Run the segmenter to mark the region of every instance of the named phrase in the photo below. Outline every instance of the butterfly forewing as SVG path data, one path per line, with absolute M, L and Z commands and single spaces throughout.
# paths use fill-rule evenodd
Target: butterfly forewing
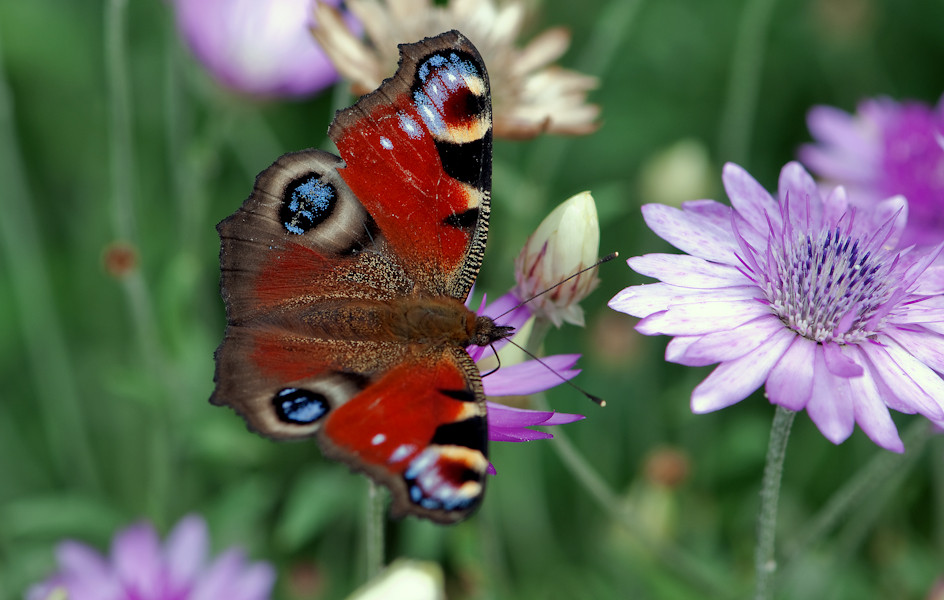
M 339 112 L 329 131 L 347 165 L 340 173 L 385 233 L 395 255 L 404 261 L 403 267 L 425 291 L 465 299 L 481 263 L 487 234 L 490 205 L 492 135 L 489 85 L 485 66 L 475 48 L 458 32 L 451 32 L 414 44 L 401 46 L 401 64 L 396 74 L 352 107 Z

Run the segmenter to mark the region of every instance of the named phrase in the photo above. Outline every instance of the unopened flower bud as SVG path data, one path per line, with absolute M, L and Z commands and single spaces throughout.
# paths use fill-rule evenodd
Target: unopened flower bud
M 516 294 L 523 300 L 528 300 L 540 292 L 554 288 L 530 301 L 530 309 L 535 315 L 546 318 L 559 327 L 564 321 L 580 326 L 584 324 L 583 310 L 578 303 L 600 283 L 595 270 L 587 271 L 565 281 L 569 277 L 597 261 L 599 249 L 599 223 L 593 198 L 589 192 L 582 192 L 570 198 L 549 214 L 530 237 L 515 262 Z

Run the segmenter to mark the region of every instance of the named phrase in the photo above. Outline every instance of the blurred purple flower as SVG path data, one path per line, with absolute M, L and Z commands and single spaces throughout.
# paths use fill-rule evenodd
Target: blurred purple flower
M 500 396 L 526 395 L 544 391 L 576 376 L 581 371 L 573 368 L 579 358 L 579 353 L 541 357 L 542 364 L 534 360 L 528 360 L 515 364 L 506 364 L 482 378 L 484 391 L 487 397 Z M 582 415 L 512 408 L 495 402 L 487 402 L 489 440 L 494 441 L 505 441 L 518 442 L 553 438 L 552 434 L 528 429 L 528 427 L 566 424 L 583 419 Z M 476 314 L 491 316 L 500 325 L 508 325 L 519 329 L 532 317 L 527 306 L 516 307 L 521 301 L 512 293 L 507 293 L 489 305 L 484 302 Z M 476 362 L 492 357 L 492 349 L 471 345 L 467 350 Z M 508 344 L 508 339 L 494 343 L 495 351 L 499 351 Z
M 231 89 L 254 96 L 267 97 L 299 97 L 315 94 L 337 81 L 338 73 L 311 34 L 314 0 L 174 0 L 177 26 L 193 52 L 215 78 Z M 338 5 L 340 0 L 334 0 L 331 4 Z
M 944 149 L 940 142 L 944 133 L 944 96 L 935 108 L 913 101 L 899 103 L 887 98 L 868 99 L 860 103 L 856 114 L 852 115 L 833 107 L 817 106 L 808 113 L 808 126 L 816 143 L 803 146 L 800 150 L 800 159 L 817 175 L 832 184 L 845 186 L 855 207 L 870 208 L 885 198 L 895 195 L 904 195 L 908 202 L 907 225 L 901 241 L 902 245 L 935 245 L 944 240 Z
M 904 226 L 904 200 L 896 197 L 876 204 L 872 211 L 852 210 L 841 187 L 823 198 L 810 175 L 797 163 L 790 163 L 781 172 L 777 201 L 739 166 L 728 163 L 722 177 L 733 208 L 711 200 L 686 202 L 681 210 L 661 205 L 644 205 L 643 215 L 652 231 L 689 255 L 651 254 L 628 260 L 632 269 L 662 282 L 626 288 L 610 301 L 611 308 L 642 318 L 636 328 L 644 334 L 677 336 L 667 345 L 666 360 L 690 366 L 721 364 L 692 392 L 692 411 L 702 414 L 738 403 L 766 382 L 766 396 L 773 403 L 794 411 L 805 410 L 826 438 L 839 444 L 851 434 L 856 422 L 878 446 L 901 453 L 904 449 L 888 409 L 920 414 L 939 422 L 944 416 L 944 380 L 937 374 L 944 371 L 944 308 L 939 269 L 928 267 L 940 252 L 892 252 Z
M 90 547 L 76 541 L 64 541 L 57 546 L 58 571 L 45 581 L 32 587 L 27 594 L 27 600 L 47 600 L 51 598 L 67 598 L 71 600 L 263 600 L 269 598 L 275 579 L 275 571 L 267 563 L 249 563 L 242 552 L 236 549 L 227 550 L 210 563 L 206 564 L 209 542 L 207 528 L 203 518 L 189 515 L 179 522 L 162 545 L 153 527 L 147 523 L 135 524 L 118 533 L 113 540 L 110 557 L 106 558 Z

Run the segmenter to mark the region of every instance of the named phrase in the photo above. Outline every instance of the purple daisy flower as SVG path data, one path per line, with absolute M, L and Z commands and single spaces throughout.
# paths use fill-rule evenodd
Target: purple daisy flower
M 692 367 L 721 363 L 694 391 L 691 400 L 693 412 L 706 413 L 740 402 L 765 382 L 766 397 L 773 403 L 794 411 L 805 410 L 826 438 L 839 444 L 851 434 L 856 422 L 878 446 L 901 453 L 904 448 L 887 408 L 920 414 L 939 422 L 944 414 L 944 383 L 937 372 L 944 372 L 944 301 L 939 270 L 927 268 L 942 250 L 940 246 L 927 253 L 891 251 L 904 226 L 905 201 L 899 197 L 878 203 L 873 211 L 851 209 L 841 186 L 824 198 L 808 173 L 797 163 L 789 163 L 780 174 L 778 201 L 771 197 L 748 173 L 734 163 L 725 166 L 722 178 L 733 208 L 711 200 L 688 202 L 679 209 L 661 205 L 644 205 L 643 216 L 652 230 L 688 255 L 653 254 L 629 259 L 630 268 L 663 282 L 626 288 L 609 301 L 612 308 L 642 318 L 636 328 L 644 334 L 677 336 L 668 344 L 665 359 Z
M 137 523 L 118 533 L 113 540 L 110 557 L 106 558 L 90 547 L 75 541 L 63 541 L 57 548 L 58 572 L 45 581 L 32 587 L 27 593 L 26 600 L 47 600 L 51 598 L 67 598 L 71 600 L 263 600 L 269 598 L 275 579 L 274 569 L 266 563 L 249 563 L 241 551 L 231 548 L 206 565 L 209 542 L 207 528 L 203 518 L 189 515 L 179 522 L 162 545 L 153 527 L 147 523 Z
M 908 222 L 901 244 L 935 245 L 944 239 L 944 148 L 940 142 L 944 133 L 944 96 L 935 108 L 917 102 L 899 103 L 887 98 L 871 99 L 861 102 L 855 116 L 829 106 L 817 106 L 808 113 L 808 126 L 816 143 L 803 146 L 800 150 L 800 159 L 817 175 L 832 184 L 845 186 L 857 207 L 870 208 L 885 198 L 895 195 L 904 195 L 908 201 Z
M 177 26 L 194 54 L 213 76 L 229 88 L 254 96 L 269 97 L 298 97 L 314 94 L 333 84 L 338 78 L 338 73 L 311 34 L 313 0 L 174 0 Z
M 540 363 L 532 359 L 515 364 L 502 364 L 501 368 L 483 377 L 483 387 L 487 397 L 500 396 L 527 395 L 547 390 L 576 376 L 581 370 L 573 368 L 579 358 L 579 354 L 543 356 Z M 513 408 L 494 402 L 487 402 L 488 432 L 490 441 L 505 441 L 518 442 L 552 438 L 553 434 L 532 430 L 527 427 L 559 425 L 570 423 L 583 419 L 583 415 Z M 493 317 L 498 324 L 521 328 L 531 316 L 527 306 L 516 307 L 521 301 L 512 293 L 508 293 L 488 305 L 484 300 L 477 314 Z M 492 355 L 492 349 L 471 345 L 467 350 L 473 359 L 477 362 Z M 494 343 L 495 352 L 499 351 L 508 344 L 508 339 Z

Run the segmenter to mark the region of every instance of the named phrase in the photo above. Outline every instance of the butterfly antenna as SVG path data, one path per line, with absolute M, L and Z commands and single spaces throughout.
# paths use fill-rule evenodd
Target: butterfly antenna
M 595 263 L 576 272 L 555 284 L 541 291 L 494 318 L 495 321 L 506 315 L 513 312 L 542 295 L 547 293 L 562 285 L 568 281 L 582 274 L 618 257 L 618 252 L 614 252 L 599 259 Z
M 560 379 L 564 383 L 583 395 L 590 400 L 602 407 L 607 405 L 605 400 L 588 392 L 571 381 L 565 378 L 557 371 L 537 356 L 511 339 L 507 338 L 508 343 L 512 344 L 534 360 L 543 366 Z M 482 377 L 489 375 L 496 371 L 498 368 L 497 366 Z M 498 359 L 498 354 L 495 352 L 496 359 Z

